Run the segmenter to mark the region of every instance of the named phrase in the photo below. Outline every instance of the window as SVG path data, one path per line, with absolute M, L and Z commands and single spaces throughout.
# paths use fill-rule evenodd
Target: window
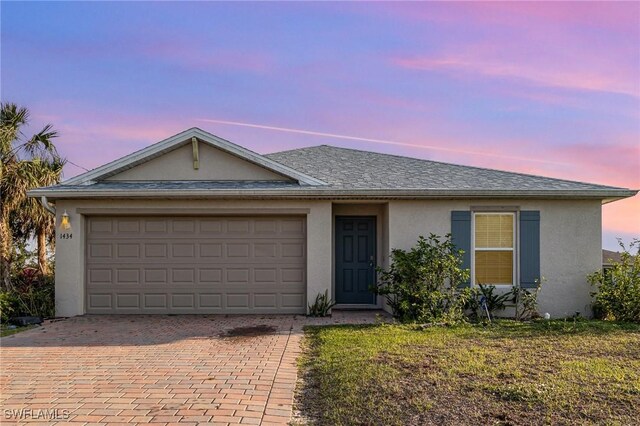
M 474 253 L 473 282 L 477 284 L 498 285 L 514 285 L 515 259 L 515 213 L 474 213 L 474 242 L 473 247 Z

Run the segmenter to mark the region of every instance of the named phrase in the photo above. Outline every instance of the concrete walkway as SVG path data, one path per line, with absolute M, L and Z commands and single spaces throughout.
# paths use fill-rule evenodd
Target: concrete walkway
M 297 365 L 303 326 L 313 324 L 373 323 L 381 312 L 366 311 L 360 312 L 338 311 L 330 318 L 309 318 L 291 315 L 127 316 L 83 316 L 46 324 L 41 327 L 1 339 L 0 408 L 0 423 L 87 424 L 141 423 L 148 424 L 286 424 L 290 421 L 297 374 Z

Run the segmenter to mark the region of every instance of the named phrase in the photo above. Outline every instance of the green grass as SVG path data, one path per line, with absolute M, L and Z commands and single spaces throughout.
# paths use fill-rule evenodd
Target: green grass
M 11 335 L 24 331 L 28 330 L 34 327 L 35 326 L 31 325 L 21 327 L 17 327 L 12 329 L 7 327 L 5 324 L 1 324 L 0 327 L 0 337 L 10 336 Z
M 468 325 L 447 328 L 435 327 L 423 330 L 410 326 L 391 325 L 312 327 L 306 329 L 305 352 L 300 365 L 303 381 L 297 396 L 297 403 L 303 417 L 316 424 L 418 425 L 437 424 L 498 424 L 502 425 L 561 424 L 637 424 L 640 414 L 640 325 L 622 324 L 594 321 L 558 321 L 527 323 L 501 321 L 490 326 Z

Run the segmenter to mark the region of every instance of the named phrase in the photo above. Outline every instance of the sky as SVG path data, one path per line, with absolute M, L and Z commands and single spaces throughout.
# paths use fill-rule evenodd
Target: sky
M 59 2 L 4 2 L 0 2 L 0 98 L 30 108 L 32 130 L 51 122 L 59 132 L 58 150 L 72 162 L 88 170 L 195 126 L 261 153 L 325 144 L 630 188 L 640 190 L 640 2 L 528 3 L 354 3 Z M 603 206 L 603 248 L 617 249 L 617 236 L 626 241 L 640 236 L 640 196 Z M 65 168 L 65 179 L 85 171 L 69 162 Z

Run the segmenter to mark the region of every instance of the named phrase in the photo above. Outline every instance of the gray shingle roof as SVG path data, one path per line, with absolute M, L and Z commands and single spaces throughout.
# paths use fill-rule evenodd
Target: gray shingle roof
M 503 191 L 514 190 L 604 190 L 620 188 L 489 169 L 451 164 L 427 160 L 323 145 L 269 154 L 265 156 L 271 159 L 328 183 L 335 189 L 404 189 L 499 190 Z
M 372 197 L 377 198 L 449 198 L 453 197 L 464 198 L 592 198 L 606 200 L 613 200 L 635 195 L 637 191 L 627 189 L 475 167 L 458 165 L 420 159 L 322 145 L 268 154 L 265 161 L 276 162 L 314 180 L 322 181 L 327 184 L 299 184 L 295 182 L 263 181 L 175 181 L 129 182 L 100 180 L 81 184 L 61 184 L 29 191 L 30 196 L 46 196 L 52 198 L 135 197 L 156 196 L 179 197 L 213 197 L 276 198 L 281 197 L 347 199 Z

